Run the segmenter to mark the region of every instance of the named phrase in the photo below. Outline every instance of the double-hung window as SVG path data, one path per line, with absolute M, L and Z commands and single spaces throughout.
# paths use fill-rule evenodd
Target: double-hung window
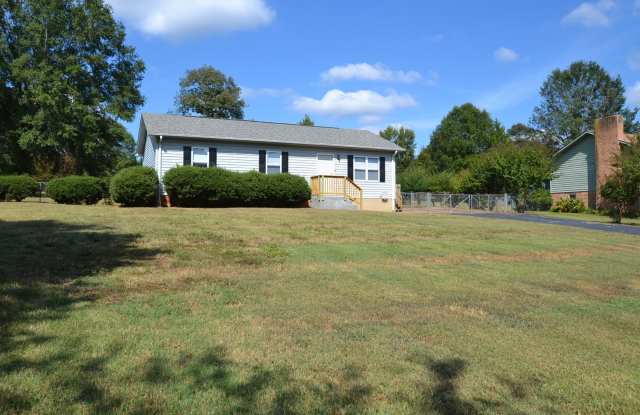
M 358 156 L 354 157 L 354 179 L 357 180 L 366 180 L 366 157 L 365 157 Z
M 367 179 L 370 181 L 378 181 L 379 179 L 379 159 L 375 157 L 368 157 L 367 160 Z
M 354 156 L 354 179 L 360 181 L 378 181 L 380 177 L 379 159 L 376 157 Z
M 207 168 L 209 161 L 209 155 L 208 148 L 198 147 L 192 147 L 192 165 L 196 167 L 200 167 Z
M 272 174 L 281 173 L 282 163 L 281 156 L 281 152 L 275 151 L 267 151 L 267 174 Z

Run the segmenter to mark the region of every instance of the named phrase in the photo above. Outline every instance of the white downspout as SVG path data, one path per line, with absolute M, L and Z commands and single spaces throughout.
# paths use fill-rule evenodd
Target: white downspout
M 158 193 L 159 197 L 159 207 L 162 207 L 163 190 L 162 177 L 162 141 L 163 137 L 161 134 L 159 137 L 158 147 L 159 155 L 159 165 L 157 170 L 159 182 L 159 189 Z
M 392 207 L 395 212 L 396 209 L 396 192 L 397 188 L 396 171 L 396 167 L 395 158 L 398 152 L 399 151 L 395 150 L 393 155 L 392 162 L 393 168 L 393 179 L 392 200 Z

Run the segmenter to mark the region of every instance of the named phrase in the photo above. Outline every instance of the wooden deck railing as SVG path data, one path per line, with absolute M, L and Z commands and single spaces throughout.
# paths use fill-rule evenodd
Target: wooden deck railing
M 321 175 L 311 177 L 311 185 L 312 195 L 317 196 L 341 196 L 357 204 L 360 209 L 362 208 L 362 188 L 346 176 L 341 176 Z

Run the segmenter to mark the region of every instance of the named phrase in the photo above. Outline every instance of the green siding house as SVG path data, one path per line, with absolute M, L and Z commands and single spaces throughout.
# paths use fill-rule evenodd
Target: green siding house
M 614 169 L 613 163 L 624 147 L 629 145 L 636 139 L 633 135 L 624 133 L 624 120 L 619 114 L 595 120 L 594 132 L 586 132 L 569 143 L 554 155 L 555 172 L 550 184 L 550 190 L 554 201 L 566 197 L 582 200 L 585 205 L 591 208 L 601 207 L 603 202 L 599 196 L 599 190 L 606 181 Z
M 596 190 L 595 136 L 591 133 L 585 133 L 566 146 L 555 155 L 555 164 L 556 168 L 555 177 L 550 184 L 550 189 L 552 194 L 559 194 L 568 195 L 582 193 L 591 193 L 595 194 Z

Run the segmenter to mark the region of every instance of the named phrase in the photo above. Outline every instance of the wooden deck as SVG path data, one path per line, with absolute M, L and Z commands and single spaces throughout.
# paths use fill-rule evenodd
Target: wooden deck
M 341 196 L 357 205 L 359 209 L 362 209 L 362 203 L 363 193 L 362 188 L 346 176 L 334 176 L 321 175 L 311 177 L 311 188 L 313 196 Z

